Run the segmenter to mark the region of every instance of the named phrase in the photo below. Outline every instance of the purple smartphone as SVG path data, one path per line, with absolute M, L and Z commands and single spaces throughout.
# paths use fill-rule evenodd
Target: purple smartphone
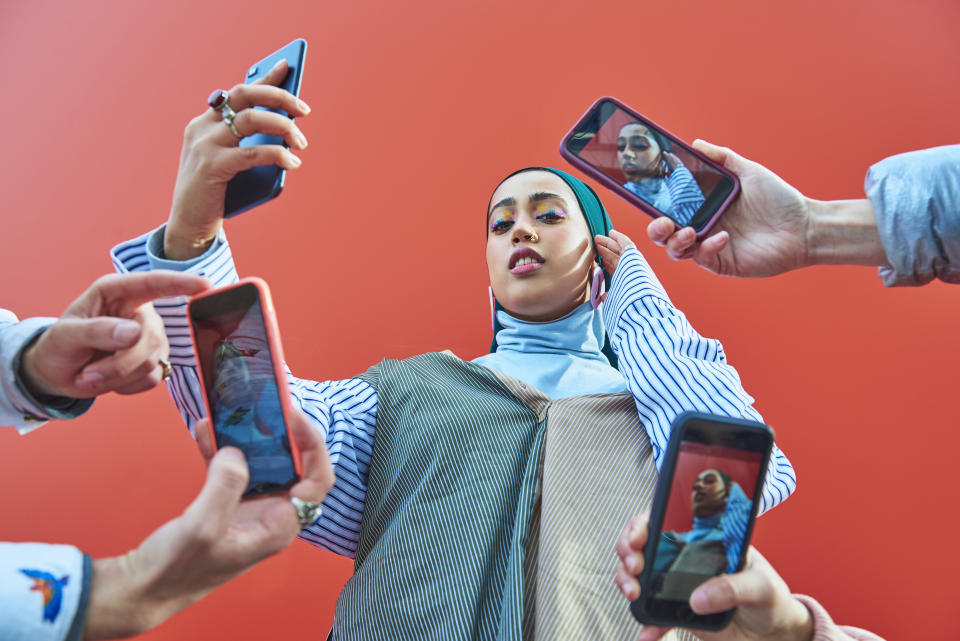
M 739 180 L 735 175 L 709 159 L 675 136 L 614 98 L 604 97 L 596 101 L 565 136 L 560 144 L 560 153 L 568 161 L 652 217 L 667 216 L 679 227 L 691 226 L 700 238 L 707 233 L 722 213 L 740 192 Z

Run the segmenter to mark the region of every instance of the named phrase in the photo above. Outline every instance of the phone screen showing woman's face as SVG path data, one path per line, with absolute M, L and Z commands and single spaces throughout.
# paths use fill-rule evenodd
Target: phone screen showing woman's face
M 660 214 L 668 217 L 681 226 L 693 226 L 696 230 L 708 222 L 733 189 L 732 180 L 650 122 L 626 111 L 613 103 L 604 101 L 591 111 L 567 142 L 566 149 L 609 179 L 623 193 L 640 200 Z

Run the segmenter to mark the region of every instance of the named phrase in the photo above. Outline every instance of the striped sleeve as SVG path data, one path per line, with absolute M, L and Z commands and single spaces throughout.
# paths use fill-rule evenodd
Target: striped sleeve
M 670 196 L 674 219 L 681 223 L 685 224 L 689 222 L 703 203 L 705 199 L 693 175 L 685 166 L 681 164 L 671 172 L 667 179 L 667 186 Z
M 752 407 L 753 399 L 745 392 L 735 369 L 728 364 L 720 341 L 699 336 L 683 313 L 674 307 L 662 286 L 640 252 L 631 246 L 621 256 L 614 275 L 611 291 L 603 307 L 604 320 L 613 349 L 619 360 L 619 367 L 635 400 L 639 414 L 650 439 L 658 469 L 662 466 L 673 419 L 683 411 L 696 411 L 762 422 L 760 414 Z M 760 501 L 760 513 L 786 500 L 796 487 L 796 477 L 792 465 L 779 448 L 774 445 Z
M 377 394 L 369 384 L 359 379 L 331 382 L 317 382 L 295 378 L 287 371 L 290 390 L 297 403 L 324 436 L 336 476 L 335 485 L 324 501 L 322 517 L 317 523 L 301 532 L 301 537 L 314 544 L 345 556 L 355 556 L 366 493 L 366 485 L 376 421 Z M 169 392 L 192 434 L 196 422 L 206 414 L 186 316 L 186 296 L 156 300 L 154 305 L 163 320 L 170 345 L 170 361 L 174 371 L 167 383 Z M 180 263 L 159 258 L 163 232 L 162 228 L 117 246 L 111 252 L 116 269 L 122 273 L 159 268 L 176 268 L 206 277 L 219 287 L 234 283 L 238 277 L 227 240 L 222 233 L 208 251 L 194 260 Z

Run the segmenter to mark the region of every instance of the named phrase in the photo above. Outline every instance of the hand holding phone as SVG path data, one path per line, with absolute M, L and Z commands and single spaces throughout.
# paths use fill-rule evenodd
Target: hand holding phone
M 224 120 L 222 112 L 210 108 L 190 122 L 186 129 L 170 217 L 164 236 L 164 252 L 166 259 L 187 260 L 203 253 L 214 240 L 221 227 L 225 214 L 233 215 L 275 197 L 283 185 L 283 171 L 300 167 L 301 161 L 289 149 L 305 149 L 307 140 L 291 117 L 308 115 L 310 108 L 295 95 L 276 85 L 300 81 L 291 71 L 285 52 L 300 41 L 296 41 L 256 65 L 251 84 L 238 84 L 228 91 L 229 105 L 236 113 L 233 123 L 237 130 L 236 135 Z M 230 187 L 230 204 L 226 203 L 229 182 L 242 172 L 244 177 Z M 251 174 L 243 173 L 255 167 L 265 169 Z M 275 56 L 280 65 L 268 66 Z M 297 51 L 305 53 L 305 42 Z
M 294 412 L 285 372 L 282 350 L 272 304 L 266 282 L 256 278 L 245 278 L 234 285 L 196 295 L 188 304 L 190 326 L 204 398 L 210 420 L 211 440 L 217 449 L 230 445 L 239 448 L 246 457 L 250 472 L 249 485 L 244 495 L 272 493 L 288 489 L 301 478 L 300 453 L 290 431 L 290 420 Z
M 286 171 L 283 167 L 271 164 L 248 168 L 234 176 L 228 183 L 225 197 L 224 216 L 231 217 L 264 203 L 278 196 L 283 188 Z M 245 84 L 252 84 L 263 78 L 282 61 L 286 61 L 287 73 L 278 87 L 294 96 L 299 96 L 307 44 L 303 38 L 296 40 L 251 66 L 246 73 Z M 283 138 L 270 132 L 256 132 L 243 138 L 239 143 L 239 148 L 267 145 L 285 145 Z M 253 109 L 270 111 L 293 120 L 294 116 L 286 112 L 280 107 L 269 109 L 264 106 L 255 106 Z
M 571 163 L 652 217 L 668 217 L 679 227 L 692 226 L 699 236 L 706 233 L 739 192 L 739 180 L 734 174 L 708 158 L 660 126 L 613 98 L 607 97 L 597 100 L 566 135 L 560 145 L 560 154 Z
M 701 584 L 718 574 L 732 574 L 742 568 L 754 522 L 773 441 L 772 429 L 762 424 L 750 421 L 685 412 L 674 421 L 652 508 L 644 554 L 642 573 L 638 577 L 641 588 L 640 595 L 631 603 L 631 611 L 640 622 L 654 625 L 712 629 L 724 628 L 733 614 L 732 610 L 711 614 L 696 614 L 689 605 L 690 597 Z
M 734 574 L 725 574 L 709 579 L 695 589 L 690 598 L 691 607 L 697 614 L 711 614 L 734 609 L 733 619 L 724 629 L 714 632 L 698 630 L 697 637 L 707 641 L 738 641 L 742 639 L 811 639 L 813 625 L 811 613 L 803 604 L 793 597 L 790 588 L 760 552 L 749 546 L 743 569 Z M 649 510 L 629 520 L 617 542 L 617 553 L 620 559 L 616 580 L 624 597 L 631 602 L 640 596 L 640 585 L 636 578 L 643 570 L 643 553 L 648 540 Z M 636 641 L 656 641 L 670 630 L 665 626 L 645 625 Z

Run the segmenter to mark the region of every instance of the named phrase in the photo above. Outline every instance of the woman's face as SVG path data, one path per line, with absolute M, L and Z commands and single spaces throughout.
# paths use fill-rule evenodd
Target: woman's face
M 507 312 L 519 319 L 538 322 L 553 320 L 562 317 L 589 298 L 589 279 L 595 259 L 589 228 L 572 190 L 561 178 L 550 172 L 533 170 L 516 174 L 502 183 L 493 194 L 489 213 L 486 257 L 491 285 L 497 299 Z
M 654 138 L 646 127 L 637 123 L 632 123 L 624 126 L 619 133 L 617 140 L 618 160 L 625 177 L 630 181 L 659 174 L 660 147 Z
M 723 479 L 719 472 L 713 469 L 709 469 L 702 472 L 694 482 L 691 497 L 692 513 L 699 518 L 709 518 L 724 511 L 726 507 L 727 496 L 728 492 Z

